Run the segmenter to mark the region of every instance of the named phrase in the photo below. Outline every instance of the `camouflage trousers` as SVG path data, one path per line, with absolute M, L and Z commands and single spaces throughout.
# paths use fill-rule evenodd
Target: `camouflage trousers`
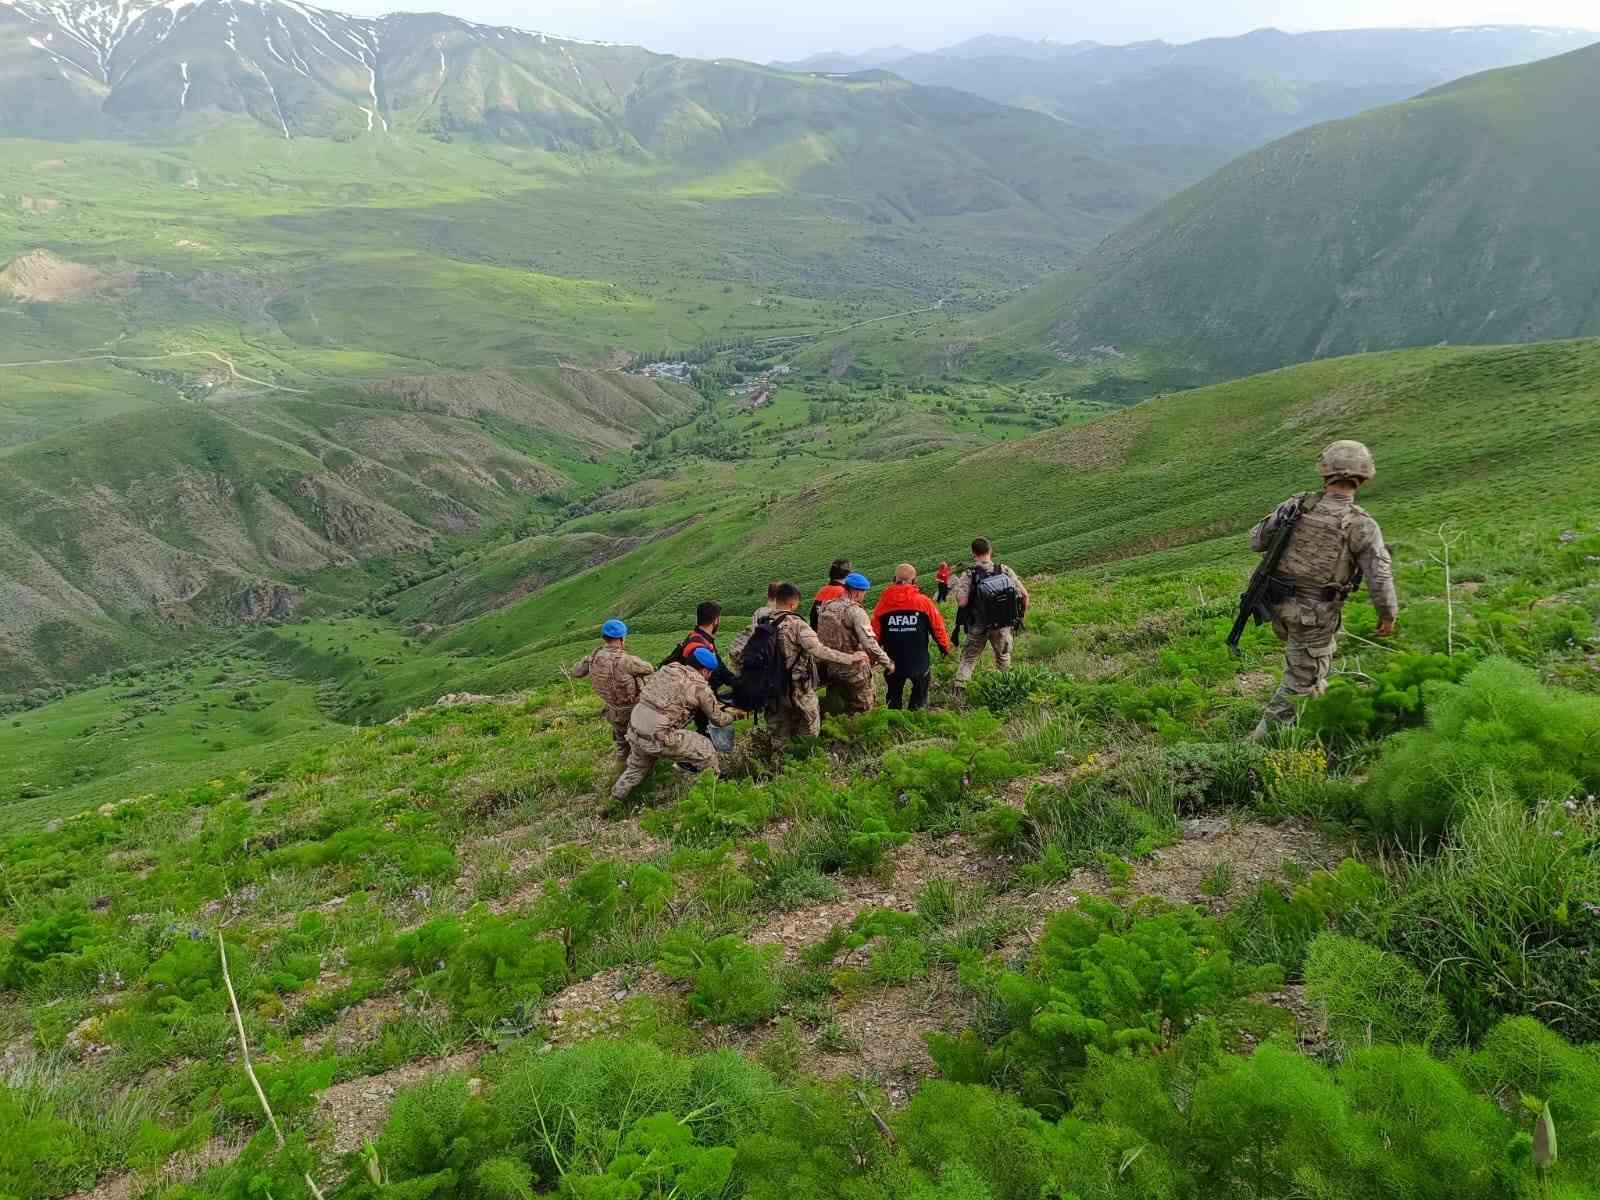
M 870 667 L 849 674 L 842 668 L 835 667 L 828 681 L 828 709 L 830 713 L 861 714 L 871 711 L 876 701 L 876 688 L 874 676 Z
M 687 763 L 697 771 L 715 770 L 719 761 L 717 752 L 708 738 L 691 730 L 682 729 L 647 738 L 631 732 L 628 737 L 629 754 L 626 766 L 610 792 L 614 801 L 621 801 L 645 780 L 658 760 Z
M 820 733 L 821 719 L 820 705 L 817 694 L 812 690 L 798 696 L 786 696 L 779 699 L 766 713 L 770 735 L 776 741 L 782 742 L 799 736 L 816 737 Z
M 1297 718 L 1296 699 L 1318 696 L 1325 692 L 1340 629 L 1342 606 L 1332 602 L 1290 599 L 1280 604 L 1273 620 L 1273 628 L 1285 649 L 1285 668 L 1282 682 L 1267 704 L 1263 717 L 1268 724 L 1293 724 Z
M 616 706 L 606 705 L 604 709 L 604 715 L 611 728 L 612 736 L 618 759 L 625 763 L 629 757 L 630 751 L 628 740 L 632 710 L 631 706 L 625 708 Z
M 1002 671 L 1010 669 L 1014 640 L 1014 630 L 1009 627 L 970 632 L 961 649 L 961 655 L 953 685 L 958 691 L 964 689 L 974 672 L 986 647 L 992 647 L 997 667 Z

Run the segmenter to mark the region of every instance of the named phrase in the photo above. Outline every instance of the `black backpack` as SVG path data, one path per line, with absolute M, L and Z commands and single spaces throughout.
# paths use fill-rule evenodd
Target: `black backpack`
M 780 623 L 792 615 L 785 613 L 775 616 L 764 616 L 757 620 L 742 651 L 741 671 L 732 688 L 731 704 L 750 713 L 759 713 L 789 693 L 790 678 L 788 665 L 784 662 L 778 638 Z
M 970 628 L 977 629 L 1015 628 L 1021 624 L 1023 617 L 1023 607 L 1020 593 L 1011 577 L 997 563 L 987 573 L 982 566 L 974 566 L 971 570 L 968 605 L 971 611 Z

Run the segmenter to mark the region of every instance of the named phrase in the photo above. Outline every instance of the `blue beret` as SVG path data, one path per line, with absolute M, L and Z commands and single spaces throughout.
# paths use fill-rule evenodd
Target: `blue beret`
M 615 618 L 607 620 L 603 625 L 601 632 L 604 638 L 625 638 L 628 633 L 628 628 L 622 620 Z
M 700 667 L 707 670 L 715 670 L 719 665 L 719 661 L 715 653 L 703 646 L 695 649 L 691 655 L 693 662 Z
M 867 577 L 860 573 L 854 571 L 844 579 L 843 586 L 850 590 L 866 591 L 870 589 L 870 582 Z

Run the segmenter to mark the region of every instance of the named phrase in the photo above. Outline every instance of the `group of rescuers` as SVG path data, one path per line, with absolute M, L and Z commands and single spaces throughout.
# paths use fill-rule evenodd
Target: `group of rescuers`
M 835 560 L 806 617 L 799 616 L 802 593 L 793 583 L 773 581 L 764 604 L 729 646 L 727 658 L 740 672 L 731 672 L 716 645 L 723 610 L 712 600 L 698 605 L 695 628 L 657 669 L 626 650 L 627 625 L 615 617 L 602 625 L 603 644 L 569 672 L 590 679 L 604 707 L 623 769 L 612 790 L 613 801 L 624 800 L 663 758 L 695 773 L 718 767 L 718 746 L 732 745 L 725 728 L 752 711 L 764 715 L 774 744 L 821 731 L 820 685 L 828 688 L 829 709 L 864 714 L 875 705 L 875 667 L 886 671 L 888 707 L 922 709 L 929 697 L 932 644 L 947 658 L 953 646 L 937 603 L 918 588 L 916 567 L 903 562 L 870 613 L 864 605 L 871 583 L 846 560 Z M 1323 490 L 1290 497 L 1251 530 L 1252 549 L 1263 554 L 1283 521 L 1299 516 L 1273 579 L 1273 627 L 1285 650 L 1285 675 L 1251 737 L 1258 740 L 1296 718 L 1295 700 L 1325 691 L 1345 603 L 1364 577 L 1378 618 L 1377 637 L 1388 637 L 1395 628 L 1398 605 L 1388 550 L 1376 521 L 1354 502 L 1355 491 L 1375 475 L 1372 455 L 1360 442 L 1336 441 L 1318 459 Z M 1022 627 L 1028 603 L 1027 587 L 1010 567 L 995 561 L 988 538 L 972 541 L 973 565 L 953 577 L 947 563 L 938 568 L 939 601 L 954 592 L 957 635 L 966 634 L 950 697 L 958 708 L 986 646 L 1002 672 L 1010 668 L 1015 634 Z

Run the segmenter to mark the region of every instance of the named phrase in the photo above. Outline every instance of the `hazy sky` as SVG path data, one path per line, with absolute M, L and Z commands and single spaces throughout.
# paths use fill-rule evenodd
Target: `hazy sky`
M 1503 23 L 1600 26 L 1600 10 L 1594 0 L 1345 0 L 1209 0 L 1116 0 L 985 0 L 644 0 L 401 0 L 328 0 L 330 7 L 362 13 L 436 9 L 486 23 L 505 24 L 569 36 L 640 44 L 660 51 L 704 57 L 731 56 L 761 61 L 796 58 L 821 50 L 858 50 L 897 43 L 918 50 L 932 49 L 986 32 L 1068 41 L 1080 39 L 1121 42 L 1160 37 L 1175 41 L 1240 33 L 1267 25 L 1296 30 L 1388 25 L 1441 25 Z

